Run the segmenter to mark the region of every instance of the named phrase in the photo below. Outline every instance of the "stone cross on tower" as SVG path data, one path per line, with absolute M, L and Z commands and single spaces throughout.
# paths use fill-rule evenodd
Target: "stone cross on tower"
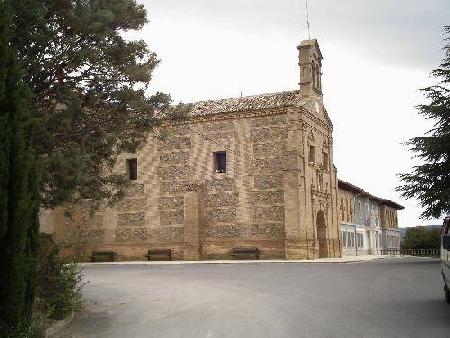
M 299 52 L 300 80 L 300 92 L 302 96 L 322 96 L 322 91 L 321 79 L 322 71 L 322 60 L 323 58 L 318 43 L 316 39 L 303 40 L 297 48 Z

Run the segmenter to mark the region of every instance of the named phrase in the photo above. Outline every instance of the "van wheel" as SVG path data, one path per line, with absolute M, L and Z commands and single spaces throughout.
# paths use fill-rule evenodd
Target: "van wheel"
M 446 286 L 444 287 L 445 297 L 445 302 L 448 304 L 450 304 L 450 291 L 448 287 Z

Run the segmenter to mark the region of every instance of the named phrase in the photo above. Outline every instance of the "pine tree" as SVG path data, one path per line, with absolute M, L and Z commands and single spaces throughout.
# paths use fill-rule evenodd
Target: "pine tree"
M 128 32 L 141 29 L 147 22 L 147 11 L 135 0 L 14 0 L 17 15 L 15 19 L 17 30 L 12 42 L 19 52 L 26 75 L 25 79 L 33 94 L 33 104 L 35 115 L 43 122 L 37 142 L 37 150 L 44 161 L 43 180 L 45 189 L 42 194 L 45 206 L 52 207 L 74 198 L 99 200 L 106 199 L 118 199 L 127 181 L 123 175 L 111 174 L 119 154 L 126 152 L 132 152 L 145 141 L 149 133 L 157 123 L 155 113 L 162 114 L 170 110 L 170 96 L 160 93 L 148 97 L 146 93 L 154 69 L 159 62 L 155 54 L 151 52 L 145 42 L 127 39 Z
M 418 106 L 419 112 L 426 118 L 434 121 L 434 127 L 424 136 L 413 138 L 407 143 L 415 154 L 423 163 L 412 168 L 412 172 L 399 175 L 404 184 L 397 188 L 405 198 L 418 198 L 420 206 L 424 208 L 421 218 L 439 218 L 444 213 L 450 211 L 450 26 L 445 26 L 444 31 L 446 35 L 445 55 L 443 63 L 431 73 L 439 81 L 434 85 L 421 90 L 429 101 L 429 103 Z
M 8 330 L 14 329 L 20 324 L 26 323 L 30 320 L 34 295 L 35 262 L 38 240 L 39 179 L 40 166 L 33 146 L 34 142 L 33 137 L 34 124 L 30 109 L 30 95 L 27 87 L 24 83 L 17 59 L 17 53 L 12 47 L 10 43 L 11 32 L 14 28 L 11 0 L 0 1 L 0 154 L 0 296 L 0 328 L 2 336 L 8 335 Z

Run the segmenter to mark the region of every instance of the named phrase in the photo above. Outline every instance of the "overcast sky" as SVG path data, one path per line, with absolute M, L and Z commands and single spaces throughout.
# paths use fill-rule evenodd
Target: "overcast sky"
M 444 24 L 450 25 L 450 0 L 309 0 L 309 14 L 311 26 L 311 37 L 318 39 L 323 56 L 323 80 L 324 102 L 334 125 L 334 158 L 339 178 L 350 182 L 380 197 L 395 200 L 407 208 L 398 214 L 400 226 L 411 226 L 441 222 L 435 220 L 419 221 L 420 210 L 415 201 L 405 201 L 394 190 L 399 183 L 396 173 L 407 171 L 414 163 L 402 142 L 411 137 L 421 135 L 431 127 L 414 109 L 415 105 L 424 101 L 418 89 L 431 83 L 430 71 L 438 65 L 443 57 L 442 28 Z M 241 92 L 246 95 L 297 89 L 299 80 L 297 45 L 308 36 L 305 17 L 305 0 L 138 0 L 147 7 L 150 23 L 141 31 L 131 37 L 145 39 L 162 62 L 155 72 L 150 91 L 162 91 L 171 94 L 174 101 L 192 102 L 200 100 L 239 96 Z

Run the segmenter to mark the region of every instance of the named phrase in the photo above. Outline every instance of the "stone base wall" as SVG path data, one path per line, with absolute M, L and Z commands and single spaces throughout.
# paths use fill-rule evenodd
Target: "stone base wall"
M 201 244 L 201 259 L 205 260 L 226 259 L 224 260 L 232 259 L 231 251 L 235 247 L 241 246 L 258 247 L 260 251 L 260 259 L 285 259 L 284 240 L 267 240 L 263 241 L 251 240 L 234 240 L 232 241 L 214 241 L 206 242 Z
M 284 241 L 250 241 L 252 240 L 242 241 L 237 240 L 235 241 L 213 241 L 201 244 L 196 248 L 189 247 L 189 244 L 172 242 L 170 243 L 156 242 L 145 244 L 121 244 L 99 245 L 78 247 L 62 247 L 59 254 L 64 257 L 74 257 L 81 262 L 91 262 L 91 254 L 93 250 L 111 250 L 115 252 L 116 256 L 116 261 L 146 261 L 149 248 L 168 249 L 172 249 L 172 260 L 228 260 L 233 259 L 231 252 L 234 247 L 242 246 L 257 247 L 260 249 L 260 259 L 285 259 L 285 252 Z M 191 253 L 193 249 L 198 249 L 198 259 L 193 259 Z
M 172 260 L 226 260 L 233 259 L 231 252 L 234 247 L 244 246 L 260 248 L 260 259 L 286 259 L 290 260 L 311 259 L 315 259 L 319 258 L 319 247 L 311 241 L 265 240 L 225 240 L 223 241 L 212 241 L 200 243 L 198 247 L 192 247 L 189 243 L 177 242 L 151 242 L 144 244 L 140 243 L 130 244 L 121 244 L 115 243 L 111 244 L 91 245 L 61 247 L 60 252 L 61 256 L 70 257 L 75 257 L 82 262 L 87 262 L 91 261 L 91 253 L 95 250 L 111 250 L 115 252 L 117 261 L 143 261 L 148 260 L 146 256 L 150 248 L 165 249 L 172 249 Z M 328 257 L 341 257 L 340 249 L 330 247 L 330 249 Z M 193 258 L 192 254 L 192 250 L 198 250 L 198 259 Z M 354 251 L 345 251 L 342 255 L 355 255 Z M 359 251 L 360 255 L 367 254 Z
M 101 245 L 85 246 L 80 248 L 74 247 L 64 247 L 60 249 L 60 255 L 64 257 L 74 257 L 81 262 L 90 262 L 92 251 L 111 250 L 116 254 L 115 259 L 117 261 L 146 261 L 149 248 L 168 249 L 172 249 L 172 260 L 184 260 L 184 253 L 185 247 L 184 243 L 178 243 L 174 242 L 170 243 L 156 243 L 140 244 L 118 244 L 116 243 L 108 245 Z

